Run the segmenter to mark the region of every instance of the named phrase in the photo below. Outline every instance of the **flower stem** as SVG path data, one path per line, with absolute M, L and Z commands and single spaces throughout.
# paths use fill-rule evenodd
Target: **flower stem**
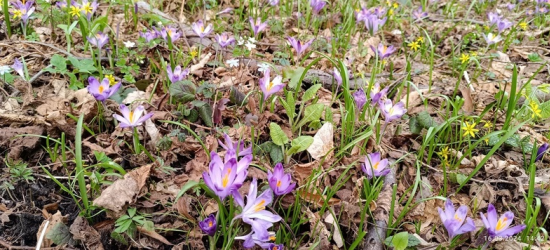
M 138 132 L 136 127 L 134 127 L 133 136 L 133 141 L 134 149 L 136 154 L 140 154 L 141 152 L 141 145 L 140 145 Z
M 216 244 L 215 240 L 213 236 L 209 236 L 209 244 L 210 248 L 208 249 L 213 250 L 217 249 L 216 248 Z
M 8 38 L 9 39 L 11 38 L 12 30 L 11 32 L 11 27 L 10 16 L 8 6 L 9 5 L 8 0 L 4 0 L 3 3 L 3 12 L 6 25 L 6 27 Z

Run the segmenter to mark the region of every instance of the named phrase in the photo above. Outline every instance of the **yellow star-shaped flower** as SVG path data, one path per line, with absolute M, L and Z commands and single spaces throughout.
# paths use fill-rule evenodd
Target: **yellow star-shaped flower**
M 83 6 L 81 10 L 82 10 L 86 13 L 84 14 L 91 14 L 93 10 L 92 6 L 91 8 L 91 3 L 89 2 L 87 3 Z
M 113 75 L 105 75 L 105 79 L 106 77 L 109 81 L 110 86 L 113 86 L 116 82 L 116 81 Z
M 74 17 L 75 16 L 80 17 L 81 13 L 80 14 L 81 10 L 81 9 L 75 6 L 71 6 L 70 9 L 70 15 Z
M 532 118 L 536 118 L 537 117 L 542 118 L 541 110 L 536 102 L 530 102 L 530 104 L 529 104 L 532 110 L 533 114 L 532 113 Z
M 446 147 L 442 148 L 440 152 L 437 154 L 439 155 L 445 160 L 449 159 L 448 158 L 449 153 L 449 149 L 447 145 Z
M 484 121 L 484 126 L 482 127 L 486 128 L 490 128 L 489 129 L 493 127 L 493 124 L 489 121 Z
M 520 22 L 518 25 L 521 29 L 526 30 L 528 29 L 528 24 L 525 22 Z
M 189 51 L 191 57 L 195 58 L 198 54 L 198 52 L 197 48 L 195 48 L 193 47 L 190 52 Z
M 470 124 L 467 122 L 465 122 L 465 126 L 461 127 L 463 128 L 461 129 L 465 131 L 463 135 L 463 136 L 467 136 L 470 135 L 471 137 L 475 137 L 475 133 L 479 131 L 478 129 L 475 129 L 476 124 L 474 123 Z
M 418 41 L 414 41 L 416 42 L 412 42 L 408 44 L 408 48 L 409 46 L 412 50 L 417 51 L 420 47 L 420 45 Z
M 424 41 L 424 37 L 420 36 L 421 37 L 418 37 L 416 41 L 420 43 L 423 43 Z
M 470 55 L 472 57 L 477 57 L 478 55 L 478 53 L 474 51 L 475 52 L 471 52 Z
M 16 9 L 17 10 L 13 10 L 13 18 L 16 19 L 20 19 L 22 17 L 22 13 L 21 11 Z
M 463 53 L 460 58 L 461 63 L 463 64 L 469 61 L 470 57 L 468 54 L 465 54 Z

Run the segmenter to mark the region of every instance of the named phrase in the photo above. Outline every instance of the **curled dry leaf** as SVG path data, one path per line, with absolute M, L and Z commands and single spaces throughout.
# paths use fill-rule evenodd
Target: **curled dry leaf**
M 124 176 L 124 178 L 116 181 L 102 192 L 100 196 L 93 201 L 93 205 L 109 209 L 113 214 L 113 218 L 117 218 L 122 215 L 127 204 L 132 203 L 139 194 L 149 176 L 153 164 L 149 164 L 134 170 Z
M 296 191 L 300 198 L 307 202 L 311 203 L 319 207 L 322 207 L 326 201 L 328 206 L 338 205 L 341 201 L 341 200 L 337 198 L 331 198 L 327 200 L 326 196 L 313 193 L 304 190 Z
M 314 159 L 318 160 L 322 158 L 330 152 L 332 155 L 332 150 L 334 146 L 333 137 L 333 126 L 331 122 L 327 122 L 318 130 L 313 139 L 313 143 L 306 149 L 311 155 Z M 327 156 L 327 160 L 331 158 L 331 156 Z
M 52 230 L 57 223 L 62 223 L 64 224 L 66 222 L 67 218 L 63 216 L 62 215 L 60 211 L 57 211 L 56 213 L 52 215 L 49 219 L 43 221 L 39 228 L 37 232 L 37 240 L 38 242 L 46 225 L 47 221 L 49 221 L 49 222 L 46 229 L 45 229 L 44 237 L 42 242 L 41 247 L 48 247 L 53 246 L 54 242 L 46 237 L 45 236 L 46 235 Z
M 327 217 L 325 218 L 325 222 L 331 225 L 332 225 L 333 231 L 333 235 L 332 239 L 333 239 L 337 246 L 339 248 L 343 247 L 344 243 L 344 241 L 342 237 L 342 234 L 338 226 L 338 222 L 336 220 L 332 215 L 332 213 L 329 213 Z
M 159 234 L 154 231 L 149 231 L 142 227 L 138 226 L 137 228 L 139 232 L 157 240 L 167 245 L 173 245 L 173 244 L 169 242 L 166 238 Z
M 76 241 L 77 240 L 82 241 L 86 246 L 89 249 L 103 250 L 104 248 L 101 242 L 101 237 L 99 233 L 92 227 L 88 224 L 87 220 L 80 216 L 76 218 L 76 219 L 70 227 L 70 231 Z

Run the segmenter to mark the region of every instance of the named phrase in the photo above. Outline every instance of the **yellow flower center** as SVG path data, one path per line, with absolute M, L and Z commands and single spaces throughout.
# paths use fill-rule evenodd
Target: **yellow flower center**
M 373 169 L 376 170 L 378 169 L 380 162 L 378 162 L 374 164 Z
M 505 224 L 508 219 L 509 218 L 504 217 L 504 218 L 498 220 L 496 227 L 496 230 L 499 231 L 503 229 L 505 229 L 503 228 L 507 225 Z
M 455 214 L 454 219 L 459 222 L 460 222 L 464 221 L 457 215 L 459 214 Z
M 268 92 L 270 90 L 271 90 L 274 85 L 274 83 L 272 82 L 270 82 L 267 87 Z
M 279 187 L 281 186 L 281 181 L 280 180 L 278 181 L 277 182 L 276 186 Z
M 212 227 L 213 225 L 212 221 L 209 221 L 208 225 L 210 226 L 208 227 Z
M 254 211 L 257 212 L 261 211 L 265 209 L 265 200 L 262 199 L 256 206 L 255 204 Z
M 104 87 L 103 86 L 99 86 L 98 90 L 101 95 L 104 91 Z
M 130 123 L 133 123 L 134 117 L 134 113 L 132 110 L 129 114 L 129 119 Z
M 271 236 L 270 235 L 269 240 L 274 241 L 276 240 L 276 237 L 275 236 Z
M 225 189 L 227 187 L 229 179 L 229 173 L 223 176 L 225 177 L 222 179 L 222 185 Z
M 383 52 L 384 55 L 386 52 L 388 47 L 386 46 L 384 46 L 383 49 L 382 53 Z

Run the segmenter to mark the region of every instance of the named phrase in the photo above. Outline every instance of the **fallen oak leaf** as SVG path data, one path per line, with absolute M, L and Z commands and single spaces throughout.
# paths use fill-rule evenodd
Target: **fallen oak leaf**
M 341 200 L 337 198 L 331 198 L 327 200 L 327 196 L 311 193 L 310 192 L 303 190 L 299 190 L 301 191 L 297 191 L 297 195 L 302 199 L 307 202 L 314 204 L 320 207 L 322 207 L 326 201 L 327 205 L 330 206 L 340 204 Z
M 333 127 L 332 123 L 327 122 L 319 129 L 313 138 L 313 143 L 306 149 L 311 155 L 314 159 L 319 160 L 332 150 L 334 146 L 333 137 Z M 326 157 L 329 158 L 331 157 Z
M 125 175 L 124 178 L 116 181 L 102 192 L 100 196 L 93 201 L 93 205 L 105 208 L 114 213 L 113 216 L 118 217 L 123 215 L 126 205 L 132 203 L 139 194 L 149 176 L 153 164 L 149 164 L 134 170 Z
M 161 235 L 157 233 L 154 231 L 150 231 L 142 227 L 138 226 L 137 227 L 137 228 L 139 232 L 157 240 L 167 245 L 174 245 Z

